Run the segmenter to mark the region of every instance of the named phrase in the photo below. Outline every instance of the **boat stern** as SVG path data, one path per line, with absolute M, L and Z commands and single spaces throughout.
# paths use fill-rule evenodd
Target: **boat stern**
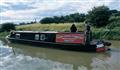
M 111 45 L 111 43 L 106 41 L 100 40 L 92 40 L 90 44 L 95 46 L 95 51 L 98 52 L 104 52 L 111 49 L 110 48 L 109 46 Z
M 112 44 L 110 42 L 104 41 L 97 41 L 96 46 L 96 52 L 104 52 L 110 50 L 110 47 L 108 47 Z

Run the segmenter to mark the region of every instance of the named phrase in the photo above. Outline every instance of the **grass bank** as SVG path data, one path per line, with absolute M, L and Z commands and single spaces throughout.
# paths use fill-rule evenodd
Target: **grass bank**
M 96 39 L 101 39 L 114 40 L 120 40 L 120 28 L 116 28 L 109 30 L 105 28 L 96 28 L 98 29 L 94 28 L 93 29 L 93 37 Z
M 38 24 L 40 23 L 36 24 L 25 25 L 17 26 L 16 28 L 17 30 L 21 30 L 32 31 L 37 31 L 35 30 L 40 31 L 52 31 L 65 32 L 69 32 L 70 30 L 70 28 L 72 24 L 68 23 L 64 23 L 63 25 L 63 23 L 59 24 L 53 24 L 55 23 L 51 24 Z M 109 30 L 105 28 L 107 27 L 98 28 L 92 27 L 93 38 L 97 39 L 101 39 L 114 40 L 120 40 L 120 28 L 116 26 L 116 27 Z M 78 30 L 79 31 L 83 31 L 85 28 L 85 24 L 83 23 L 77 23 L 76 26 Z
M 9 33 L 10 32 L 0 32 L 0 39 L 4 39 Z
M 30 31 L 28 30 L 37 31 L 35 30 L 40 31 L 54 31 L 65 32 L 69 32 L 70 30 L 70 28 L 72 24 L 68 23 L 64 23 L 63 25 L 63 23 L 59 24 L 53 24 L 55 23 L 51 24 L 43 24 L 37 23 L 39 24 L 35 24 L 25 25 L 17 26 L 17 30 L 26 30 Z M 76 24 L 76 25 L 78 29 L 78 31 L 82 31 L 84 28 L 84 24 L 83 23 L 80 23 Z
M 32 24 L 26 25 L 16 26 L 16 30 L 20 30 L 33 31 L 52 31 L 65 32 L 69 32 L 70 30 L 70 28 L 72 24 L 68 23 L 64 23 L 63 25 L 63 23 L 59 24 L 53 24 L 55 23 L 51 24 L 41 24 L 37 23 L 39 24 Z M 98 28 L 92 27 L 92 32 L 93 38 L 97 39 L 101 39 L 114 40 L 120 40 L 120 30 L 119 25 L 118 25 L 113 28 L 109 30 L 105 28 L 107 27 Z M 78 31 L 82 31 L 86 28 L 85 27 L 84 23 L 78 23 L 76 24 Z M 8 32 L 1 32 L 0 34 L 0 38 L 4 38 L 10 33 Z

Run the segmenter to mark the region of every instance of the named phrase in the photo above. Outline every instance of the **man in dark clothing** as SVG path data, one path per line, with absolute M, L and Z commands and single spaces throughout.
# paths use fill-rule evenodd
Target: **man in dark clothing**
M 76 26 L 74 25 L 76 24 L 72 24 L 71 29 L 70 27 L 71 32 L 76 32 L 77 30 Z
M 90 23 L 86 23 L 86 29 L 85 33 L 86 37 L 86 45 L 90 45 L 90 41 L 92 41 L 92 33 L 91 28 L 89 24 Z

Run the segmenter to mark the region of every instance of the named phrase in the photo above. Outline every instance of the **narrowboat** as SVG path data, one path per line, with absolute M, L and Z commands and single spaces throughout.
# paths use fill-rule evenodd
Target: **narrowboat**
M 10 33 L 7 37 L 7 38 L 10 42 L 17 43 L 31 44 L 33 45 L 44 46 L 56 48 L 63 48 L 73 50 L 84 51 L 88 51 L 101 52 L 106 51 L 111 44 L 110 42 L 107 42 L 103 40 L 96 40 L 92 39 L 92 33 L 89 27 L 86 27 L 85 31 L 77 32 L 62 32 L 48 31 L 44 32 L 36 31 L 14 31 L 10 32 Z

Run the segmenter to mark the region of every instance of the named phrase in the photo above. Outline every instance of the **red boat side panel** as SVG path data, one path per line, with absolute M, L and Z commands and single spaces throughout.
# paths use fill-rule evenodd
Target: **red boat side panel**
M 67 34 L 63 33 L 60 33 L 56 34 L 56 42 L 63 43 L 71 43 L 80 44 L 84 44 L 84 34 L 72 34 L 74 33 Z
M 105 47 L 99 47 L 101 48 L 96 48 L 96 52 L 104 52 L 105 51 Z

